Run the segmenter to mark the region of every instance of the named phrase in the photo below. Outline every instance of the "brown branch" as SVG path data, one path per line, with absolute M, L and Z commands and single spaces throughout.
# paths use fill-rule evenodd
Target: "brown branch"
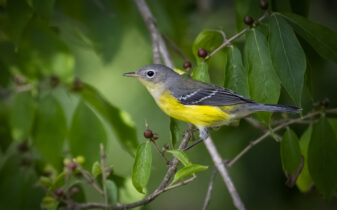
M 151 141 L 155 147 L 155 148 L 160 155 L 163 159 L 165 162 L 167 166 L 168 164 L 169 166 L 170 162 L 166 157 L 164 152 L 162 151 L 161 150 L 158 145 L 154 139 L 151 139 Z
M 270 130 L 267 131 L 261 136 L 249 144 L 238 154 L 227 164 L 227 167 L 230 167 L 236 162 L 245 154 L 252 148 L 257 144 L 259 143 L 275 132 L 290 125 L 295 123 L 299 123 L 302 121 L 315 116 L 318 115 L 326 113 L 337 113 L 337 109 L 326 109 L 328 110 L 323 110 L 315 111 L 311 112 L 306 115 L 302 117 L 290 120 L 283 123 Z
M 207 192 L 203 206 L 202 210 L 206 210 L 211 198 L 211 194 L 213 189 L 214 181 L 217 173 L 217 169 L 215 168 L 214 168 L 211 175 L 209 184 Z
M 161 35 L 156 26 L 154 17 L 153 16 L 150 10 L 145 1 L 146 0 L 135 0 L 135 2 L 138 8 L 150 33 L 152 41 L 153 61 L 156 65 L 161 63 L 161 61 L 160 57 L 162 57 L 166 66 L 173 68 L 174 67 L 173 62 L 172 62 L 170 57 L 165 43 Z
M 211 138 L 209 137 L 204 140 L 204 143 L 210 154 L 213 160 L 215 166 L 219 172 L 223 180 L 226 185 L 229 192 L 232 198 L 234 206 L 238 209 L 240 210 L 244 210 L 245 208 L 243 202 L 242 202 L 238 193 L 228 173 L 227 169 L 224 164 L 221 157 L 216 148 Z
M 104 195 L 104 191 L 97 185 L 95 181 L 87 172 L 87 171 L 84 170 L 80 164 L 79 163 L 77 167 L 78 169 L 86 180 L 87 180 L 87 182 L 91 185 L 102 195 Z
M 105 162 L 106 157 L 104 153 L 104 147 L 102 143 L 100 145 L 100 156 L 101 164 L 102 178 L 103 194 L 104 200 L 104 204 L 107 205 L 108 205 L 107 193 L 106 184 L 105 185 L 106 181 L 107 177 L 106 178 Z
M 162 193 L 168 190 L 173 189 L 172 186 L 168 186 L 168 184 L 170 180 L 175 173 L 178 163 L 178 159 L 174 158 L 169 168 L 160 184 L 155 191 L 142 200 L 133 203 L 125 204 L 121 204 L 119 203 L 114 206 L 113 205 L 113 209 L 122 209 L 133 208 L 139 206 L 145 205 L 153 200 Z M 180 145 L 179 144 L 179 149 L 182 149 L 186 147 L 191 136 L 191 132 L 188 130 L 192 128 L 191 127 L 190 125 L 187 131 L 185 131 L 184 137 Z M 190 182 L 191 181 L 183 181 L 183 182 L 176 184 L 176 187 L 186 184 Z
M 245 33 L 248 32 L 251 28 L 252 27 L 247 27 L 245 28 L 236 34 L 231 37 L 227 40 L 224 41 L 220 46 L 210 53 L 210 55 L 205 58 L 208 59 L 211 57 L 223 48 L 227 46 L 230 46 L 232 41 L 233 41 L 241 36 Z M 269 13 L 267 12 L 265 12 L 261 17 L 254 22 L 254 25 L 261 23 L 263 20 L 269 16 Z

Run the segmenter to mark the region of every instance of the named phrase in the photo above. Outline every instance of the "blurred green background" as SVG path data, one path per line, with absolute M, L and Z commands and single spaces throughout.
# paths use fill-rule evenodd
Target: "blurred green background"
M 149 33 L 133 1 L 122 1 L 94 0 L 79 1 L 56 0 L 50 12 L 41 9 L 41 15 L 46 18 L 50 27 L 57 32 L 57 37 L 55 44 L 65 49 L 62 59 L 68 60 L 69 67 L 59 69 L 73 69 L 74 73 L 60 72 L 65 82 L 77 77 L 97 88 L 112 104 L 129 113 L 137 129 L 137 136 L 140 142 L 145 141 L 143 134 L 146 120 L 153 132 L 158 133 L 160 137 L 158 142 L 161 146 L 170 142 L 169 119 L 157 106 L 150 95 L 138 81 L 129 78 L 121 77 L 123 73 L 133 71 L 152 62 L 152 51 Z M 229 170 L 238 191 L 248 209 L 337 209 L 337 201 L 336 196 L 329 200 L 325 200 L 315 191 L 304 194 L 299 192 L 297 188 L 288 188 L 285 184 L 286 178 L 281 167 L 279 143 L 270 138 L 251 150 Z M 228 37 L 237 32 L 234 5 L 234 1 L 216 0 L 200 1 L 184 0 L 147 0 L 148 4 L 156 18 L 158 27 L 162 33 L 177 44 L 193 63 L 193 57 L 191 49 L 194 39 L 201 30 L 208 29 L 222 29 Z M 212 162 L 204 146 L 200 144 L 186 153 L 194 163 L 210 166 L 209 170 L 198 174 L 198 178 L 193 182 L 183 187 L 164 193 L 148 205 L 144 209 L 200 209 L 205 197 L 212 169 Z M 312 66 L 313 90 L 305 89 L 303 97 L 303 107 L 310 109 L 313 102 L 329 97 L 331 107 L 337 107 L 337 77 L 336 64 L 322 59 L 311 50 L 310 59 Z M 219 151 L 224 158 L 231 159 L 251 141 L 261 135 L 261 131 L 255 129 L 242 120 L 239 127 L 225 127 L 211 133 Z M 104 123 L 108 134 L 107 159 L 108 165 L 112 164 L 115 173 L 122 176 L 130 176 L 134 160 L 118 143 L 114 134 Z M 336 31 L 337 27 L 337 2 L 332 0 L 312 0 L 310 4 L 309 19 L 323 24 Z M 209 209 L 233 209 L 232 201 L 223 182 L 217 176 Z M 59 100 L 66 113 L 68 128 L 74 111 L 79 99 L 69 94 L 62 87 L 51 90 Z M 157 187 L 166 171 L 166 167 L 159 155 L 153 149 L 154 159 L 148 190 L 150 193 Z M 213 83 L 222 85 L 224 80 L 221 70 L 225 64 L 219 53 L 211 62 L 211 76 Z M 15 7 L 22 4 L 15 0 L 1 0 L 0 5 L 12 4 L 14 16 L 30 15 Z M 34 44 L 44 45 L 44 39 L 19 28 L 12 33 L 19 34 L 20 30 L 24 31 L 21 36 L 32 36 L 32 41 L 35 37 Z M 171 50 L 176 67 L 182 68 L 183 60 Z M 284 92 L 279 103 L 288 104 L 292 102 Z M 297 124 L 295 130 L 299 136 L 305 127 Z M 46 48 L 46 56 L 55 55 Z M 27 51 L 33 43 L 27 41 Z M 33 75 L 35 70 L 28 69 Z

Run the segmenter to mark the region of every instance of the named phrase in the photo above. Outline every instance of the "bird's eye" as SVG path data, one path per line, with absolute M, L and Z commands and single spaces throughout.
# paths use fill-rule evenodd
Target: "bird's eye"
M 155 74 L 154 71 L 150 71 L 152 70 L 148 71 L 146 72 L 148 73 L 146 73 L 149 78 L 152 78 L 154 75 Z

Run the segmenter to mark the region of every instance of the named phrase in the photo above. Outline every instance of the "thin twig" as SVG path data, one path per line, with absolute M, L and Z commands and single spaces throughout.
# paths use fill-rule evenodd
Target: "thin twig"
M 105 205 L 108 205 L 107 194 L 106 183 L 105 185 L 106 181 L 107 177 L 106 178 L 105 162 L 106 157 L 104 153 L 104 147 L 102 143 L 100 145 L 100 157 L 101 163 L 102 179 L 103 193 L 104 201 Z
M 240 210 L 244 210 L 245 208 L 243 202 L 242 202 L 238 193 L 228 173 L 227 169 L 223 163 L 222 159 L 215 146 L 211 138 L 209 137 L 204 140 L 204 143 L 210 154 L 213 160 L 215 166 L 218 170 L 223 180 L 226 185 L 229 192 L 232 198 L 234 206 L 238 209 Z
M 302 117 L 290 120 L 283 123 L 270 130 L 266 131 L 264 134 L 249 144 L 238 154 L 227 164 L 227 167 L 230 167 L 236 162 L 246 153 L 253 147 L 265 139 L 270 135 L 275 132 L 292 124 L 301 122 L 302 121 L 309 118 L 325 113 L 337 113 L 337 109 L 326 109 L 328 110 L 323 110 L 315 111 L 311 112 L 306 115 Z
M 149 8 L 144 0 L 135 0 L 135 2 L 140 12 L 149 31 L 151 36 L 152 42 L 153 60 L 155 64 L 159 64 L 161 63 L 160 56 L 163 58 L 165 65 L 171 68 L 175 67 L 174 66 L 172 61 L 170 57 L 165 43 L 155 24 L 155 20 Z
M 217 169 L 215 168 L 214 168 L 211 175 L 209 184 L 207 192 L 203 206 L 202 210 L 206 210 L 211 198 L 211 194 L 213 189 L 214 181 L 217 173 Z
M 169 45 L 170 47 L 171 45 L 172 50 L 184 60 L 188 60 L 188 58 L 186 54 L 180 49 L 174 41 L 167 36 L 163 34 L 164 35 L 162 35 L 164 39 Z
M 227 40 L 224 41 L 220 46 L 210 53 L 210 55 L 205 58 L 208 59 L 223 48 L 227 46 L 230 46 L 232 41 L 238 38 L 242 35 L 247 32 L 251 29 L 251 27 L 247 27 L 245 28 L 236 34 L 231 37 Z M 266 12 L 258 19 L 254 22 L 255 25 L 259 23 L 270 15 L 268 14 L 270 13 Z
M 84 170 L 80 164 L 79 163 L 77 167 L 78 169 L 86 180 L 87 180 L 87 182 L 91 185 L 102 195 L 104 195 L 104 191 L 97 185 L 95 181 L 87 172 L 87 171 Z
M 121 204 L 119 203 L 114 206 L 113 209 L 122 209 L 133 208 L 139 206 L 145 205 L 153 200 L 162 193 L 172 188 L 171 186 L 167 188 L 167 186 L 170 180 L 175 173 L 178 163 L 178 159 L 174 158 L 169 168 L 160 184 L 155 191 L 142 200 L 133 203 L 125 204 Z M 179 146 L 179 149 L 182 149 L 186 147 L 191 136 L 191 132 L 188 130 L 192 128 L 189 125 L 189 129 L 185 132 L 184 137 Z M 189 182 L 185 183 L 186 184 Z
M 132 207 L 126 207 L 122 208 L 115 206 L 111 207 L 110 205 L 106 205 L 103 203 L 80 203 L 82 204 L 77 204 L 78 207 L 83 208 L 107 208 L 118 209 L 122 209 L 131 208 L 147 204 L 145 203 L 138 203 L 140 204 Z M 155 192 L 153 196 L 155 196 L 150 200 L 146 200 L 148 201 L 147 203 L 151 201 L 156 197 L 165 192 L 187 184 L 193 181 L 197 177 L 195 176 L 194 176 L 190 178 L 173 185 L 168 186 L 163 189 L 159 190 L 160 191 Z M 144 201 L 143 199 L 142 201 Z
M 154 144 L 155 148 L 160 155 L 163 159 L 165 162 L 167 166 L 168 164 L 169 166 L 170 162 L 166 157 L 164 152 L 162 151 L 161 150 L 155 140 L 151 140 L 152 143 Z

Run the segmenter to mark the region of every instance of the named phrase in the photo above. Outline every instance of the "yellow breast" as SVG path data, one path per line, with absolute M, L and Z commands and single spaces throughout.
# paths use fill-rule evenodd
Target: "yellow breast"
M 198 127 L 198 126 L 211 127 L 223 125 L 228 124 L 233 117 L 232 115 L 228 113 L 234 106 L 224 106 L 220 107 L 203 105 L 186 105 L 180 104 L 178 100 L 171 95 L 169 91 L 165 91 L 160 97 L 158 97 L 156 101 L 160 108 L 168 115 L 179 120 L 191 123 Z

